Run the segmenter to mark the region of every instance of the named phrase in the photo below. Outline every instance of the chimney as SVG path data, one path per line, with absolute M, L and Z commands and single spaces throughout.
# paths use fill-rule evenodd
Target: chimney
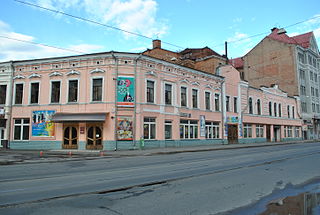
M 157 40 L 153 40 L 153 49 L 158 48 L 162 49 L 161 48 L 161 40 L 155 39 Z

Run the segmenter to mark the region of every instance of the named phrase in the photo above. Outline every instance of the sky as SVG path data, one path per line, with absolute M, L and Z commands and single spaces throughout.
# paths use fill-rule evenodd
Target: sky
M 77 55 L 87 53 L 106 52 L 113 51 L 138 53 L 152 47 L 152 39 L 162 39 L 162 48 L 174 51 L 180 51 L 186 48 L 195 48 L 208 47 L 221 54 L 225 54 L 224 42 L 228 40 L 228 58 L 234 58 L 243 56 L 268 35 L 273 27 L 281 28 L 286 27 L 287 35 L 292 36 L 313 31 L 319 47 L 320 45 L 320 0 L 271 0 L 267 1 L 247 0 L 238 1 L 234 0 L 229 1 L 205 0 L 18 0 L 0 0 L 0 62 L 15 60 L 20 60 L 60 56 Z M 100 24 L 83 21 L 58 13 L 27 5 L 18 1 L 26 2 L 93 21 Z M 133 32 L 141 37 L 127 32 Z M 60 49 L 52 48 L 51 46 L 62 48 Z M 40 43 L 47 46 L 36 45 Z

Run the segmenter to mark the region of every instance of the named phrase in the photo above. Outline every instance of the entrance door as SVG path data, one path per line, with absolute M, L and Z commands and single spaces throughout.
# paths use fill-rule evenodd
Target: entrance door
M 77 149 L 78 147 L 78 126 L 74 125 L 69 125 L 64 127 L 64 136 L 63 145 L 63 149 Z
M 103 148 L 102 141 L 102 131 L 103 131 L 101 126 L 95 125 L 90 125 L 87 131 L 87 140 L 86 149 L 93 150 L 101 150 Z
M 270 125 L 267 125 L 266 128 L 266 137 L 268 142 L 271 142 L 271 132 Z
M 238 129 L 237 125 L 228 124 L 228 143 L 231 144 L 237 144 L 238 142 Z
M 3 139 L 4 141 L 4 128 L 0 128 L 0 147 L 3 147 L 2 142 Z
M 274 136 L 275 142 L 280 142 L 281 140 L 280 126 L 274 126 Z

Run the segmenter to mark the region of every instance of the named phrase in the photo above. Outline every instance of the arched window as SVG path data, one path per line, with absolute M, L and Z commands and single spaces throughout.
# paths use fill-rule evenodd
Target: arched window
M 260 115 L 261 115 L 261 102 L 259 98 L 257 101 L 257 114 Z
M 272 102 L 269 102 L 269 115 L 272 116 Z
M 281 108 L 281 104 L 278 104 L 278 109 L 279 117 L 281 117 L 282 113 Z
M 276 118 L 277 114 L 277 105 L 278 104 L 274 103 L 274 115 Z
M 290 106 L 288 104 L 287 109 L 288 118 L 290 118 Z
M 252 98 L 249 98 L 249 114 L 253 114 L 253 107 Z

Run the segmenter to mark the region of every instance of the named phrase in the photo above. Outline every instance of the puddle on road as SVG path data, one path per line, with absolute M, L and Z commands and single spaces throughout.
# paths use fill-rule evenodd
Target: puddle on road
M 304 185 L 300 186 L 296 186 L 288 185 L 284 189 L 275 191 L 274 193 L 260 200 L 260 201 L 253 205 L 227 212 L 226 214 L 249 215 L 247 214 L 254 215 L 320 215 L 320 179 L 311 183 Z

